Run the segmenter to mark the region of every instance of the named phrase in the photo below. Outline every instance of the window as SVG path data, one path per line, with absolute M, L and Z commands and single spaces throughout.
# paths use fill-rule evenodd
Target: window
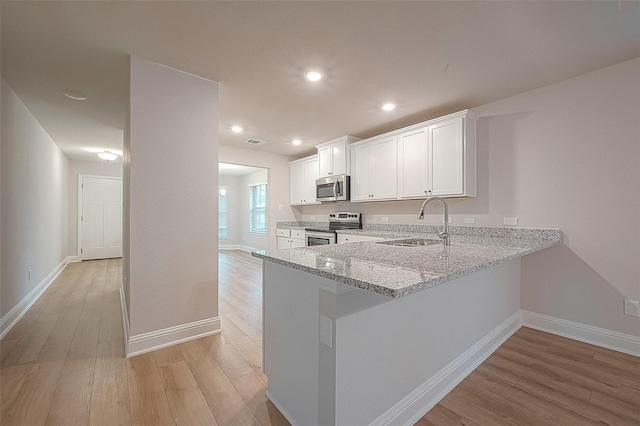
M 228 227 L 227 218 L 228 214 L 227 193 L 227 187 L 219 187 L 219 202 L 218 206 L 219 214 L 219 239 L 224 240 L 228 239 Z
M 250 232 L 261 233 L 267 233 L 267 183 L 259 184 L 250 185 Z

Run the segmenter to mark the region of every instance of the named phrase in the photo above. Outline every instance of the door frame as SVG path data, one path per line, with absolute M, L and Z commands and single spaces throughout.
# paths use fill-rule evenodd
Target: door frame
M 78 174 L 78 201 L 77 224 L 78 231 L 77 233 L 78 237 L 77 244 L 77 255 L 80 261 L 84 260 L 83 259 L 82 247 L 83 233 L 83 223 L 82 219 L 83 213 L 83 185 L 85 177 L 86 178 L 116 180 L 122 181 L 123 177 L 113 176 L 92 175 L 86 174 Z

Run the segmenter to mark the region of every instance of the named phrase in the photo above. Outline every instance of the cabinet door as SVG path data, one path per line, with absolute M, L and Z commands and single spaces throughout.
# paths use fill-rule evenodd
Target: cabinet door
M 363 145 L 352 149 L 351 155 L 351 200 L 354 201 L 370 200 L 371 191 L 370 176 L 370 160 L 372 147 L 369 145 Z
M 316 198 L 316 181 L 319 176 L 319 168 L 318 161 L 317 159 L 311 160 L 304 163 L 304 178 L 303 182 L 304 188 L 304 194 L 303 198 L 305 204 L 313 204 L 317 203 Z
M 371 199 L 379 200 L 382 199 L 395 199 L 397 192 L 397 152 L 396 137 L 394 136 L 374 143 L 370 152 L 371 157 L 369 174 L 370 174 L 369 180 L 372 186 L 371 191 Z
M 295 205 L 304 204 L 305 192 L 304 184 L 305 174 L 305 162 L 299 162 L 290 164 L 290 204 Z
M 319 177 L 327 177 L 331 175 L 332 169 L 331 159 L 332 160 L 331 146 L 324 146 L 326 147 L 319 148 L 318 151 L 319 173 Z
M 278 249 L 286 249 L 290 248 L 290 238 L 284 237 L 277 237 L 277 245 Z
M 296 248 L 305 247 L 305 239 L 291 239 L 290 242 L 290 248 Z
M 347 173 L 346 168 L 347 155 L 346 151 L 347 147 L 345 142 L 340 142 L 331 145 L 331 153 L 332 175 L 339 175 Z
M 463 176 L 463 145 L 462 118 L 459 118 L 429 126 L 428 136 L 429 144 L 429 159 L 431 191 L 431 195 L 458 195 L 463 194 L 463 185 L 464 181 Z
M 430 186 L 428 181 L 429 177 L 429 169 L 427 160 L 428 156 L 427 129 L 423 128 L 404 133 L 398 135 L 398 195 L 400 198 L 423 197 L 427 195 Z

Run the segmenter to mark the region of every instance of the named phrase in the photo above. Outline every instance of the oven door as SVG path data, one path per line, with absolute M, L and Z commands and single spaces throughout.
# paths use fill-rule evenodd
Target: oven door
M 306 234 L 306 246 L 312 246 L 323 245 L 336 244 L 336 233 L 331 233 L 309 232 L 307 230 Z

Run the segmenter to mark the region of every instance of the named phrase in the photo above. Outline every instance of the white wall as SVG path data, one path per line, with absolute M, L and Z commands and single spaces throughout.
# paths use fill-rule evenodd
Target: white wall
M 7 83 L 1 80 L 1 191 L 1 248 L 0 317 L 4 315 L 14 307 L 68 256 L 68 160 Z M 29 268 L 32 272 L 31 280 L 27 279 Z
M 219 160 L 220 162 L 260 167 L 268 169 L 269 179 L 268 232 L 268 239 L 269 249 L 277 249 L 276 232 L 276 221 L 295 220 L 294 212 L 292 208 L 289 204 L 289 162 L 291 158 L 280 155 L 222 145 L 219 148 Z M 283 210 L 278 210 L 281 205 Z
M 563 244 L 526 257 L 522 261 L 522 309 L 624 333 L 640 336 L 640 319 L 623 315 L 623 299 L 640 300 L 640 159 L 640 58 L 623 63 L 473 109 L 480 117 L 477 129 L 478 196 L 473 199 L 451 199 L 450 204 L 454 224 L 463 224 L 463 217 L 475 217 L 478 225 L 502 226 L 504 217 L 519 217 L 519 226 L 560 228 L 564 236 Z M 390 223 L 422 223 L 416 217 L 421 201 L 395 201 L 374 203 L 343 203 L 328 205 L 295 207 L 295 216 L 300 219 L 325 220 L 329 211 L 352 210 L 363 213 L 365 223 L 380 223 L 383 216 L 387 216 Z M 424 223 L 440 224 L 442 215 L 440 208 L 430 208 Z
M 69 245 L 68 256 L 79 256 L 78 243 L 78 175 L 82 174 L 87 175 L 92 175 L 116 177 L 122 177 L 123 173 L 123 167 L 122 163 L 116 162 L 92 161 L 81 161 L 69 160 L 69 202 L 68 206 L 69 220 L 69 230 L 68 237 Z
M 123 242 L 123 255 L 128 266 L 122 270 L 128 282 L 130 332 L 133 337 L 204 320 L 214 320 L 218 314 L 217 271 L 218 103 L 219 84 L 214 82 L 136 57 L 131 57 L 130 111 L 124 146 L 125 179 L 125 238 Z

